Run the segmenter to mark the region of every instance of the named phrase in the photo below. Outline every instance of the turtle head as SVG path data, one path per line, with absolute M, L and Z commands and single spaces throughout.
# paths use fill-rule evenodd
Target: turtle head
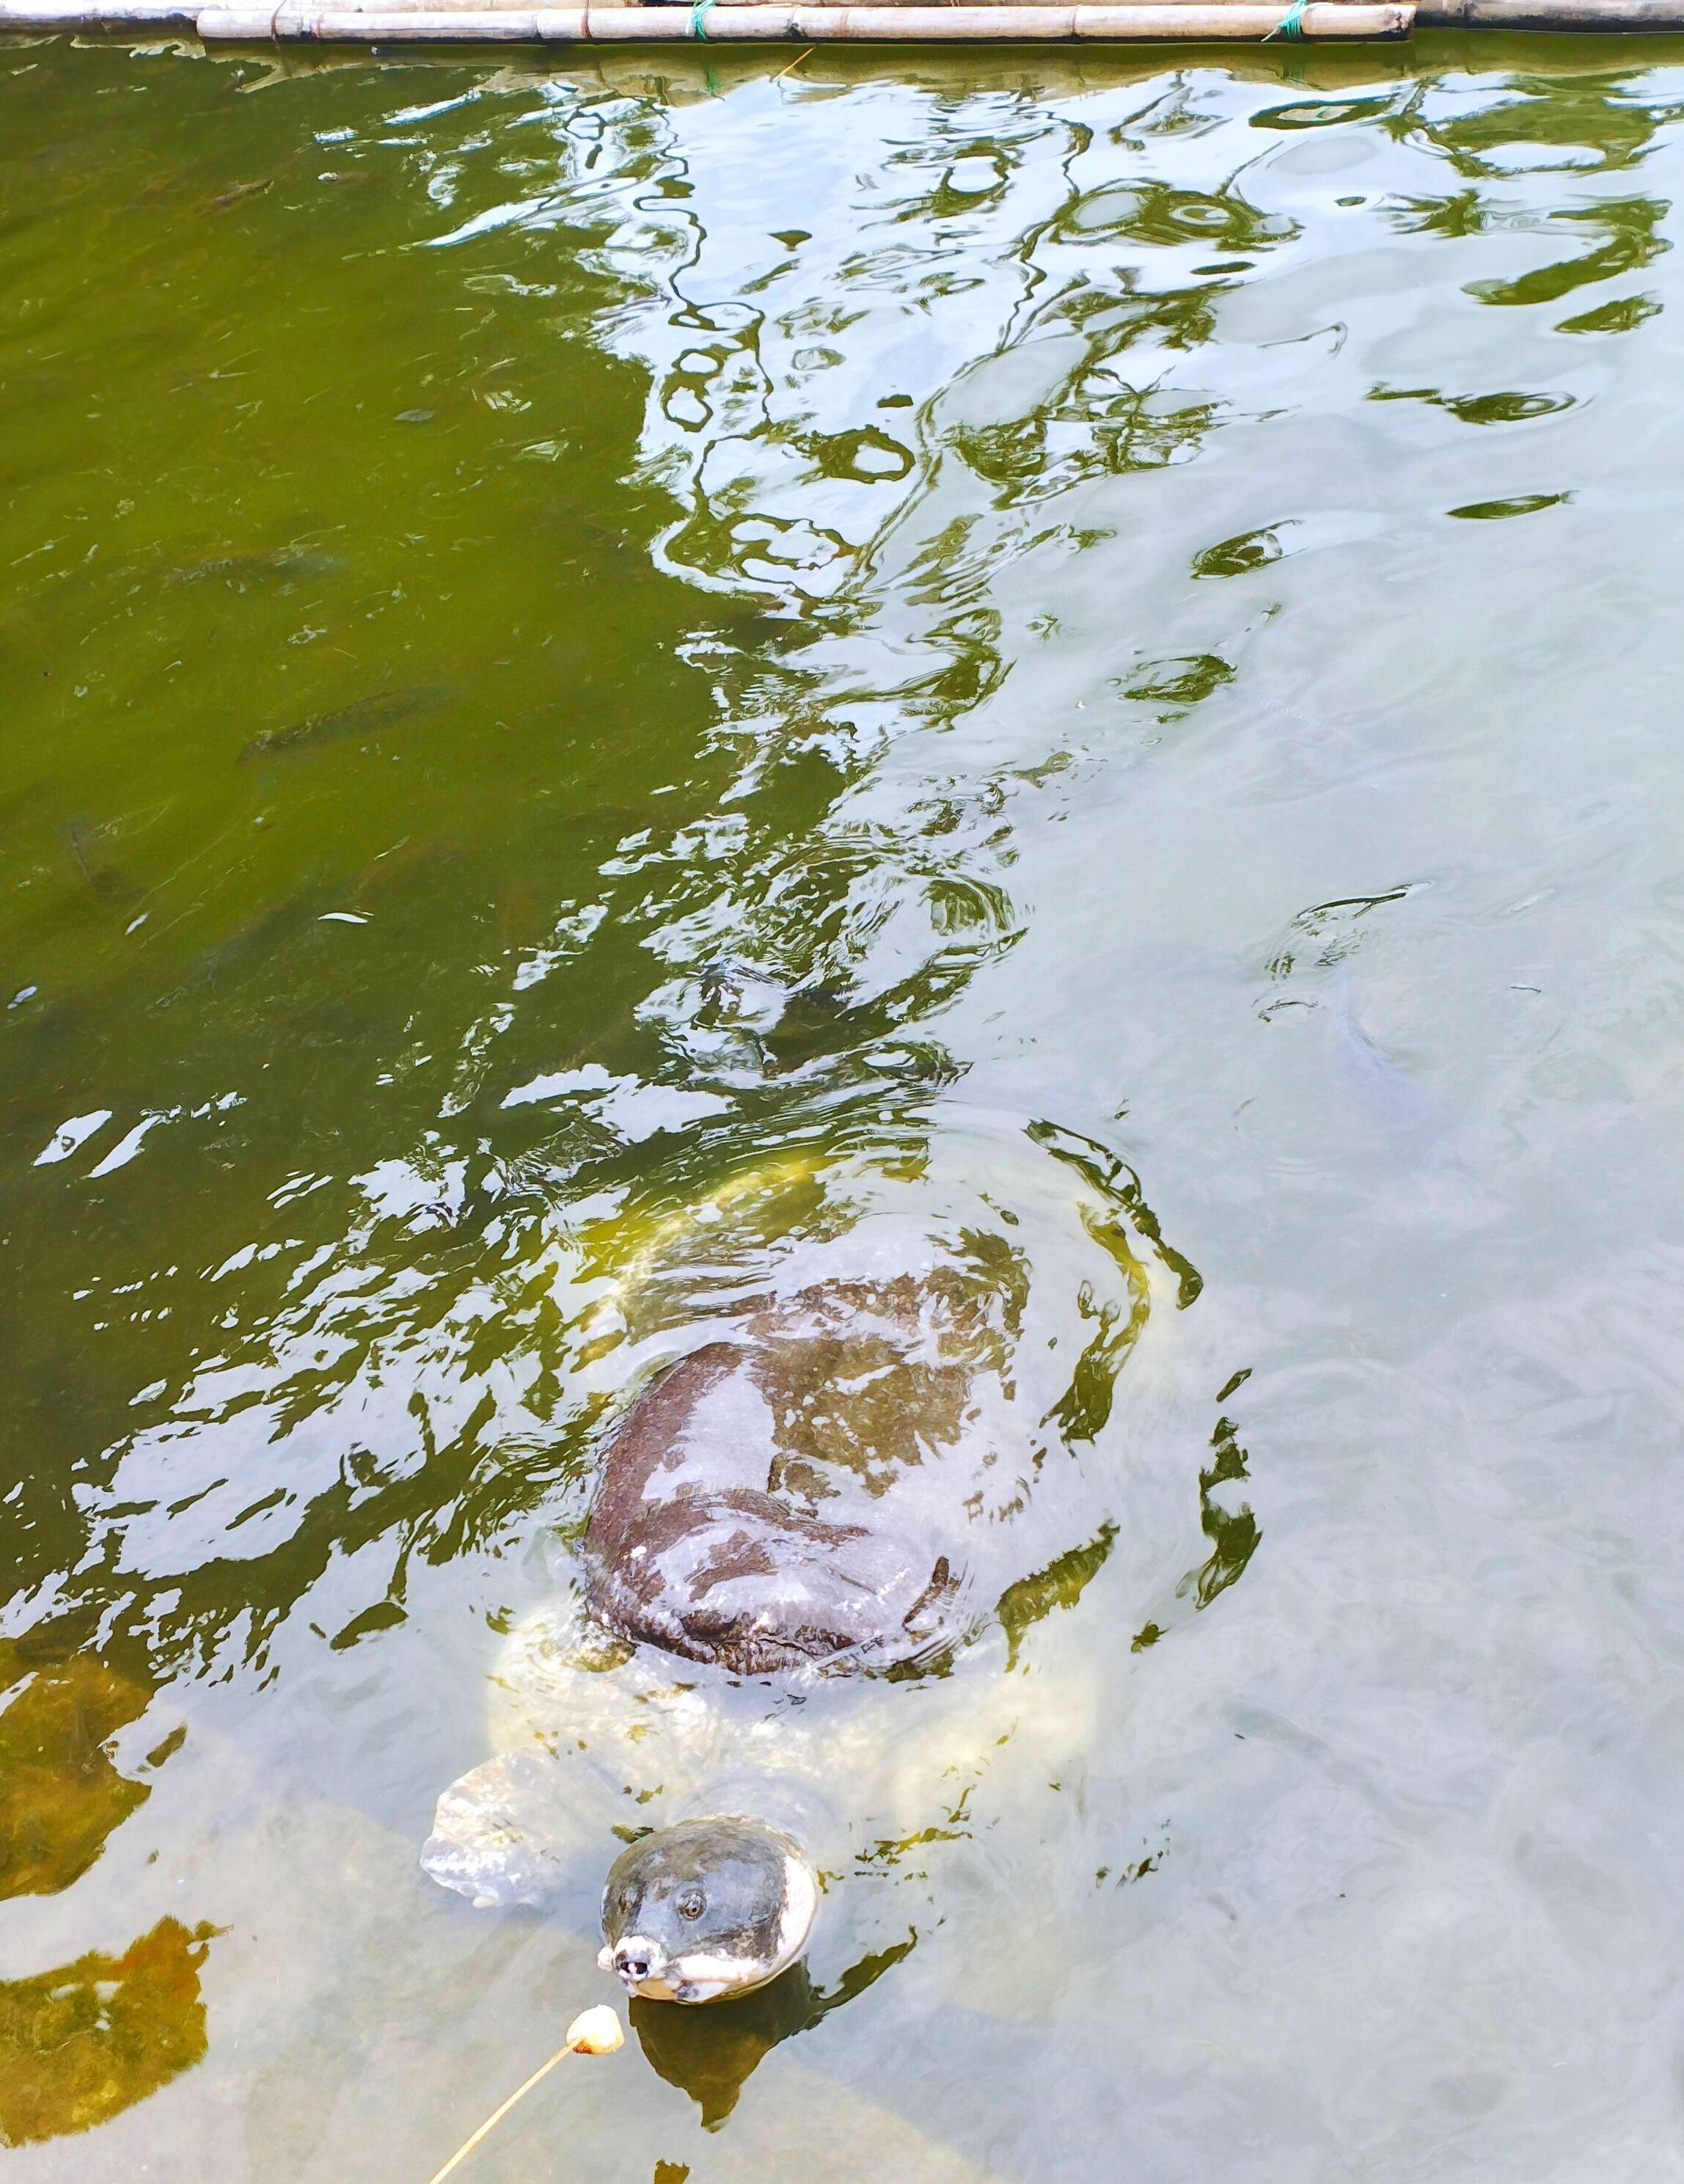
M 795 1841 L 781 1830 L 755 1819 L 721 1816 L 684 1821 L 642 1838 L 620 1855 L 609 1874 L 603 1893 L 602 1970 L 614 1972 L 631 1995 L 695 2004 L 743 1993 L 770 1982 L 800 1957 L 811 1930 L 818 1898 L 817 1876 Z

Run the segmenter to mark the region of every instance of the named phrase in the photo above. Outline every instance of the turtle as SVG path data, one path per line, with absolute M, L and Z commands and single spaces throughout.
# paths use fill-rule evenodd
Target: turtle
M 964 1825 L 983 1780 L 1013 1761 L 1039 1769 L 1091 1734 L 1097 1695 L 1070 1645 L 1053 1692 L 1026 1674 L 1030 1629 L 1080 1595 L 1116 1536 L 1116 1471 L 1075 1458 L 1107 1423 L 1114 1380 L 1166 1279 L 1184 1303 L 1191 1270 L 1162 1245 L 1126 1167 L 1095 1143 L 1050 1128 L 969 1116 L 931 1134 L 920 1149 L 870 1146 L 828 1159 L 805 1150 L 749 1162 L 690 1200 L 602 1222 L 582 1237 L 584 1273 L 598 1280 L 579 1352 L 615 1389 L 584 1520 L 549 1543 L 547 1595 L 507 1630 L 490 1680 L 490 1758 L 443 1791 L 421 1862 L 433 1879 L 487 1906 L 558 1907 L 617 1847 L 601 1891 L 602 1968 L 641 2003 L 712 2005 L 762 1990 L 797 1966 L 848 1884 Z

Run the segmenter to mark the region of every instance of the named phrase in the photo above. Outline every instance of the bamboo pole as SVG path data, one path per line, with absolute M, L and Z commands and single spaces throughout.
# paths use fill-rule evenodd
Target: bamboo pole
M 1547 32 L 1676 33 L 1684 30 L 1684 0 L 1418 0 L 1417 23 L 1422 27 L 1492 29 Z
M 942 4 L 765 5 L 751 3 L 710 8 L 702 21 L 705 42 L 837 42 L 1260 41 L 1277 32 L 1282 21 L 1282 6 L 1232 0 L 1131 0 L 1111 6 L 1048 4 L 1046 0 L 942 0 Z M 374 9 L 283 0 L 281 6 L 220 4 L 203 8 L 196 23 L 204 42 L 488 43 L 653 42 L 690 40 L 694 11 L 684 6 L 536 8 L 500 7 L 438 11 L 422 7 Z M 1396 39 L 1408 36 L 1415 14 L 1413 0 L 1308 0 L 1298 14 L 1298 34 L 1309 40 Z
M 1181 18 L 1220 8 L 1225 14 L 1240 6 L 1266 10 L 1273 0 L 790 0 L 790 4 L 810 4 L 831 8 L 853 4 L 885 8 L 973 6 L 1070 7 L 1074 5 L 1097 5 L 1105 8 L 1148 8 Z M 458 0 L 323 0 L 334 8 L 388 7 L 400 3 L 404 8 L 458 4 Z M 707 0 L 706 35 L 710 42 L 714 36 L 712 8 L 734 8 L 773 4 L 773 0 Z M 629 0 L 629 4 L 665 8 L 686 14 L 692 0 Z M 463 0 L 463 4 L 501 6 L 505 0 Z M 1277 24 L 1290 2 L 1282 0 L 1273 18 Z M 209 4 L 235 4 L 235 0 L 209 0 Z M 604 0 L 589 0 L 591 13 Z M 1465 0 L 1447 0 L 1447 5 L 1465 4 Z M 1423 0 L 1413 0 L 1419 14 Z M 1353 0 L 1338 0 L 1338 4 L 1350 6 Z M 520 0 L 508 0 L 508 4 L 520 4 Z M 1368 0 L 1368 4 L 1381 4 L 1381 0 Z
M 115 0 L 115 4 L 91 4 L 91 0 L 0 0 L 0 34 L 14 31 L 40 34 L 43 32 L 88 33 L 175 28 L 192 33 L 199 10 L 193 0 Z
M 1528 31 L 1684 31 L 1684 0 L 1414 0 L 1416 28 L 1509 28 Z M 1000 5 L 1071 4 L 1071 0 L 868 0 L 875 6 Z M 500 5 L 503 0 L 404 0 L 407 6 Z M 1094 0 L 1107 7 L 1137 5 L 1160 7 L 1188 4 L 1188 0 Z M 765 4 L 765 0 L 709 0 L 709 8 Z M 385 7 L 394 0 L 333 0 L 335 5 Z M 620 5 L 676 4 L 676 0 L 620 0 Z M 1201 6 L 1245 4 L 1245 0 L 1193 0 Z M 814 4 L 846 4 L 846 0 L 814 0 Z
M 1106 8 L 1146 7 L 1181 16 L 1220 8 L 1225 12 L 1237 7 L 1266 8 L 1273 0 L 790 0 L 790 4 L 807 4 L 832 8 L 853 4 L 877 7 L 992 6 L 1005 5 L 1047 6 L 1098 5 Z M 692 0 L 631 0 L 631 4 L 687 12 Z M 399 0 L 322 0 L 333 8 L 398 5 Z M 708 8 L 773 5 L 773 0 L 707 0 Z M 429 8 L 440 4 L 453 4 L 454 0 L 400 0 L 406 9 L 418 4 Z M 505 0 L 470 0 L 470 4 L 501 6 Z M 706 18 L 708 38 L 714 37 L 711 11 Z M 235 0 L 209 0 L 209 4 L 233 4 Z M 1276 20 L 1288 5 L 1288 0 L 1281 0 Z M 603 0 L 588 0 L 592 12 Z M 1448 5 L 1464 4 L 1464 0 L 1445 0 Z M 1349 6 L 1353 0 L 1338 0 L 1338 4 Z M 1380 4 L 1381 0 L 1367 0 L 1367 4 Z M 508 0 L 508 4 L 520 4 L 520 0 Z M 1414 0 L 1419 13 L 1422 0 Z
M 640 5 L 640 0 L 594 0 L 588 8 L 543 8 L 514 0 L 303 0 L 278 7 L 258 0 L 0 0 L 0 34 L 197 32 L 208 42 L 563 43 L 686 41 L 692 36 L 690 5 Z M 1103 5 L 1070 5 L 1070 0 L 870 0 L 870 5 L 768 6 L 764 0 L 706 0 L 701 30 L 707 42 L 945 42 L 1013 40 L 1137 42 L 1181 40 L 1253 41 L 1278 31 L 1285 8 L 1253 0 L 1103 0 Z M 1298 28 L 1305 38 L 1347 40 L 1405 37 L 1413 26 L 1552 32 L 1684 34 L 1684 0 L 1418 0 L 1368 5 L 1365 0 L 1309 0 Z M 610 13 L 630 20 L 609 25 Z
M 192 31 L 208 6 L 218 13 L 233 6 L 257 12 L 262 0 L 0 0 L 0 31 L 42 31 L 58 30 L 70 31 L 175 26 Z M 336 14 L 385 14 L 395 11 L 406 14 L 535 14 L 534 0 L 320 0 Z M 690 0 L 589 0 L 590 12 L 612 7 L 664 6 L 674 22 L 683 24 L 665 35 L 686 37 Z M 868 0 L 873 5 L 1080 5 L 1080 0 Z M 1192 3 L 1208 7 L 1248 4 L 1248 0 L 1098 0 L 1098 5 L 1175 8 Z M 768 5 L 768 0 L 708 0 L 709 23 L 712 8 Z M 848 0 L 810 0 L 815 5 L 848 4 Z M 1465 5 L 1465 0 L 1447 0 L 1450 6 Z M 1265 0 L 1248 0 L 1248 5 L 1265 5 Z

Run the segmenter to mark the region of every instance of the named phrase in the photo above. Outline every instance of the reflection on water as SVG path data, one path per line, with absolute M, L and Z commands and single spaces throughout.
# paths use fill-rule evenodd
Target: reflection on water
M 910 1940 L 852 1965 L 831 1992 L 816 1992 L 805 1964 L 797 1964 L 766 1986 L 748 1995 L 697 2009 L 674 2008 L 635 1997 L 630 2006 L 631 2020 L 646 2058 L 659 2075 L 696 2101 L 703 2129 L 715 2131 L 735 2109 L 742 2085 L 770 2049 L 795 2034 L 815 2027 L 828 2012 L 864 1992 L 909 1952 Z
M 0 51 L 11 192 L 0 366 L 14 429 L 0 529 L 9 732 L 0 749 L 0 1157 L 9 1253 L 0 1848 L 0 2120 L 20 2177 L 425 2176 L 597 1993 L 589 1870 L 550 1915 L 471 1914 L 415 1872 L 438 1788 L 486 1760 L 492 1665 L 554 1589 L 541 1539 L 583 1523 L 603 1430 L 636 1378 L 746 1293 L 705 1241 L 711 1207 L 753 1228 L 750 1268 L 864 1246 L 881 1186 L 952 1245 L 963 1228 L 1019 1255 L 1048 1383 L 1031 1554 L 985 1602 L 1002 1628 L 987 1678 L 910 1678 L 809 1752 L 859 1808 L 938 1685 L 954 1736 L 1012 1724 L 975 1786 L 858 1847 L 809 1972 L 719 2015 L 637 2014 L 641 2047 L 525 2103 L 477 2159 L 488 2180 L 567 2159 L 597 2175 L 981 2177 L 1561 2177 L 1669 2173 L 1683 1989 L 1666 1880 L 1677 1845 L 1673 1167 L 1681 998 L 1670 460 L 1680 86 L 1672 53 L 1426 41 L 1353 54 L 770 57 L 331 65 L 15 45 Z

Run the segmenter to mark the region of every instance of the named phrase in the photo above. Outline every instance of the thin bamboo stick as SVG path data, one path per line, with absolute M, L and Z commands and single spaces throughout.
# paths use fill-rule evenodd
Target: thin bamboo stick
M 1126 0 L 1109 6 L 1046 4 L 1044 0 L 984 0 L 930 5 L 802 6 L 747 4 L 710 9 L 703 20 L 706 42 L 835 42 L 1259 41 L 1280 29 L 1284 5 L 1237 0 Z M 314 0 L 283 0 L 281 6 L 213 4 L 197 15 L 197 33 L 205 42 L 533 42 L 544 43 L 681 42 L 692 38 L 692 10 L 685 7 L 537 8 L 486 8 L 439 12 L 416 7 L 382 9 L 316 4 Z M 1308 0 L 1297 28 L 1306 40 L 1396 39 L 1408 36 L 1414 17 L 1414 0 Z
M 570 2042 L 560 2048 L 486 2119 L 430 2181 L 428 2184 L 445 2184 L 445 2180 L 453 2174 L 504 2116 L 574 2049 Z
M 494 2129 L 497 2124 L 570 2053 L 603 2054 L 616 2052 L 624 2043 L 624 2032 L 615 2012 L 603 2004 L 581 2013 L 570 2025 L 564 2044 L 520 2086 L 470 2137 L 429 2181 L 429 2184 L 443 2184 Z

